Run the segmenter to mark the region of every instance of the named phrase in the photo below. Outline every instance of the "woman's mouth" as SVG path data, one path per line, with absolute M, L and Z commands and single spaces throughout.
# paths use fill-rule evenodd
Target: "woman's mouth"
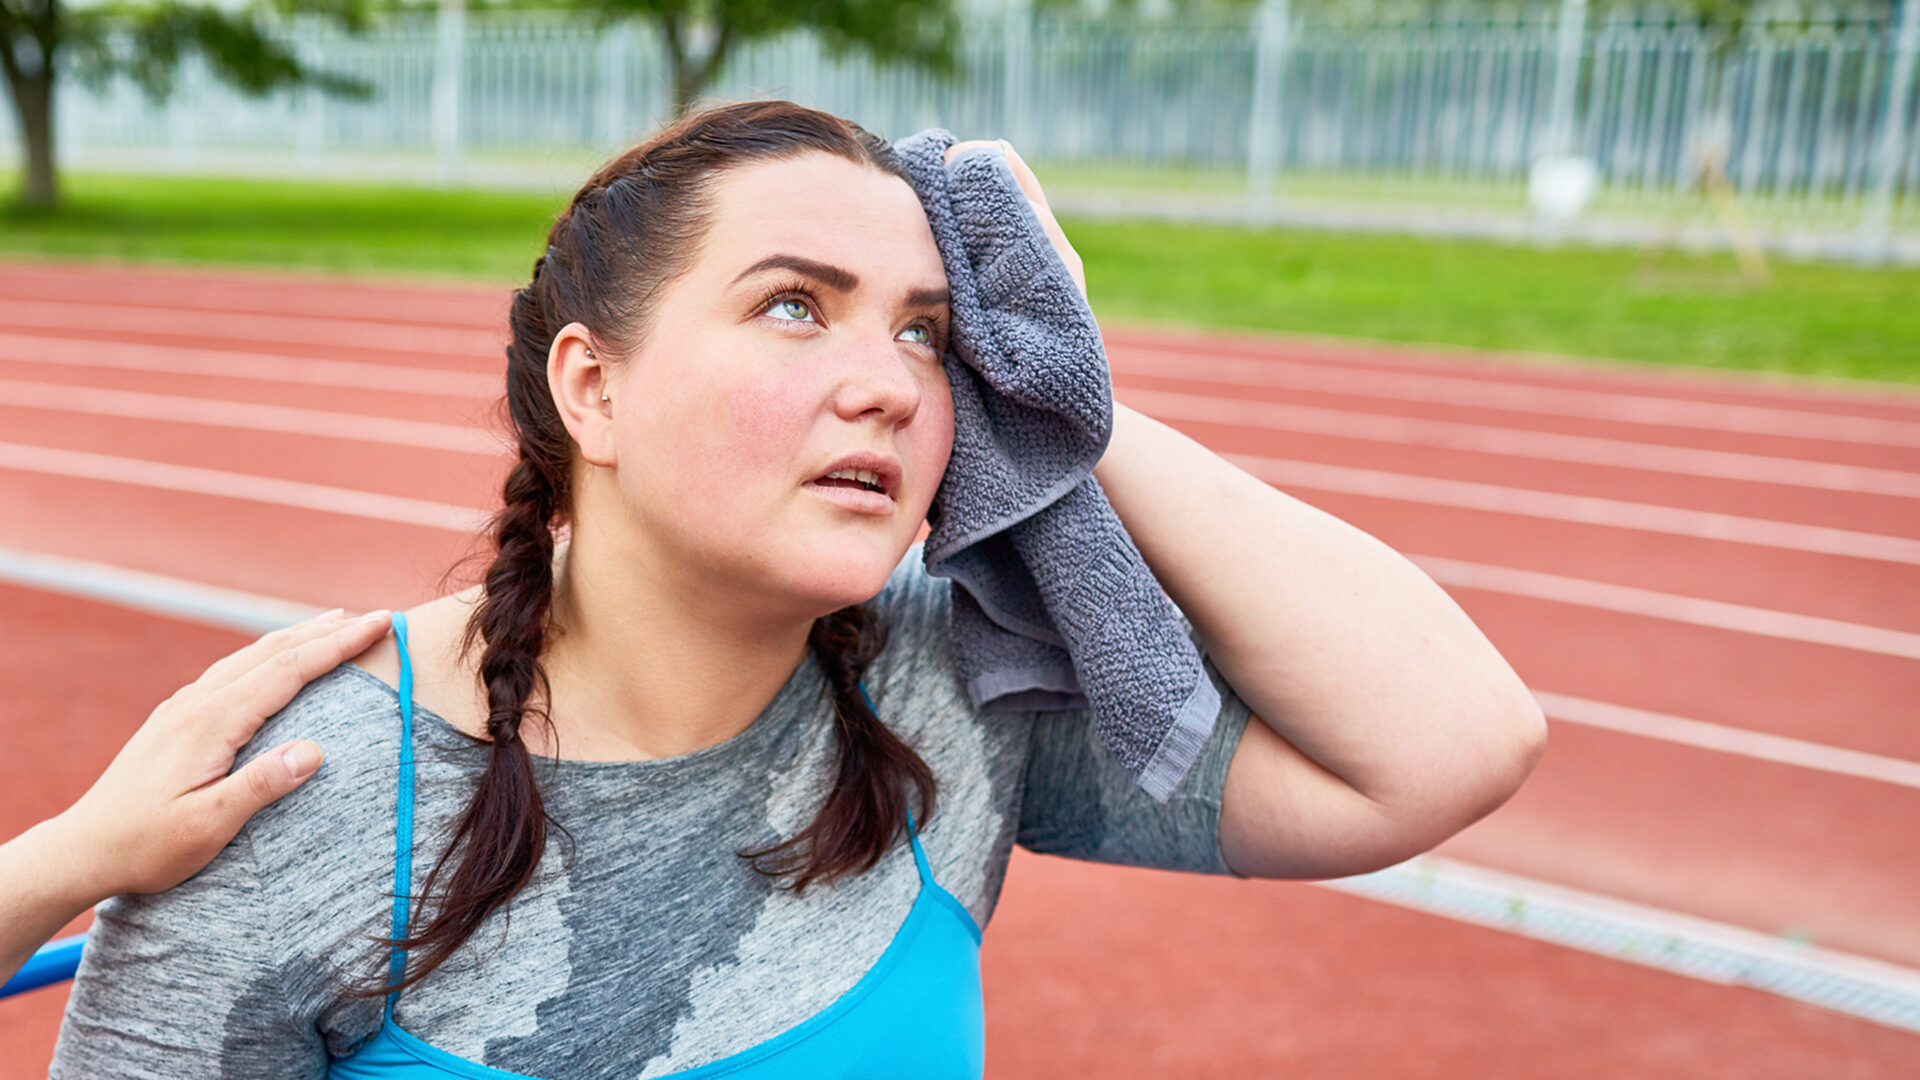
M 855 488 L 884 493 L 880 475 L 872 470 L 847 468 L 834 471 L 816 481 L 825 485 Z
M 867 515 L 890 516 L 895 508 L 894 499 L 885 492 L 877 474 L 866 470 L 843 469 L 807 482 L 803 486 L 848 511 Z

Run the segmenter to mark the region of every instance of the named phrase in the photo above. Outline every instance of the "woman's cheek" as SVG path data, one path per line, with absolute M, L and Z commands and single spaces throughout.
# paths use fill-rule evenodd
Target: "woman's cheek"
M 637 417 L 633 461 L 638 467 L 638 489 L 665 500 L 674 515 L 684 515 L 702 506 L 715 505 L 715 493 L 732 490 L 732 486 L 716 486 L 729 467 L 720 457 L 731 440 L 726 437 L 729 409 L 715 395 L 666 391 L 649 396 L 644 415 Z
M 725 393 L 710 397 L 706 422 L 711 444 L 712 460 L 725 466 L 735 491 L 764 484 L 785 488 L 802 480 L 798 475 L 809 463 L 799 460 L 813 414 L 803 408 L 805 388 L 793 385 L 792 379 L 772 379 L 739 384 Z
M 917 436 L 913 443 L 915 459 L 911 464 L 923 484 L 923 498 L 929 505 L 950 460 L 954 437 L 954 421 L 950 387 L 942 371 L 924 386 Z

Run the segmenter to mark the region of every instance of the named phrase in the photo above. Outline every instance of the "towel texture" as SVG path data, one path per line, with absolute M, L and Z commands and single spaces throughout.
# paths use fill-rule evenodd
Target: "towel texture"
M 1196 759 L 1219 711 L 1220 698 L 1181 620 L 1091 474 L 1112 432 L 1112 398 L 1106 359 L 1096 320 L 997 145 L 972 148 L 944 161 L 956 137 L 935 127 L 892 144 L 926 210 L 951 288 L 952 332 L 944 363 L 952 389 L 955 426 L 953 454 L 933 505 L 924 556 L 928 571 L 953 582 L 953 639 L 958 666 L 976 707 L 1022 710 L 1088 707 L 1104 745 L 1140 787 L 1163 803 Z

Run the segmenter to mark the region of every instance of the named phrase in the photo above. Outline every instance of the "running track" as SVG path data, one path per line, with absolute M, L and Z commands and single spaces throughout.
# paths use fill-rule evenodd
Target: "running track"
M 1919 987 L 1920 681 L 1920 395 L 1509 361 L 1463 354 L 1139 329 L 1108 330 L 1118 396 L 1415 558 L 1455 596 L 1548 706 L 1553 747 L 1518 798 L 1440 850 L 1448 859 L 1684 921 L 1688 916 L 1865 959 Z M 406 606 L 436 594 L 504 471 L 491 414 L 503 311 L 502 291 L 259 276 L 0 265 L 0 546 L 319 606 Z M 1707 982 L 1311 885 L 1221 880 L 1073 863 L 1019 853 L 985 945 L 990 1076 L 1599 1076 L 1910 1077 L 1920 1073 L 1920 1033 L 1749 989 Z M 17 584 L 2 584 L 0 834 L 9 834 L 77 795 L 152 704 L 247 634 Z M 43 1075 L 65 991 L 55 988 L 0 1004 L 0 1080 Z

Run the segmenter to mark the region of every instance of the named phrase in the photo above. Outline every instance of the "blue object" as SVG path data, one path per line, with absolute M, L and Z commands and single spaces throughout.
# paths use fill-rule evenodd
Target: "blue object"
M 909 835 L 922 887 L 903 924 L 876 964 L 852 988 L 819 1013 L 767 1041 L 699 1067 L 670 1074 L 664 1080 L 816 1080 L 829 1077 L 850 1080 L 980 1078 L 984 1069 L 984 1018 L 978 956 L 981 934 L 966 907 L 934 881 L 909 809 Z M 329 1077 L 351 1080 L 448 1080 L 527 1080 L 520 1075 L 478 1064 L 437 1048 L 400 1028 L 393 1016 L 397 993 L 388 995 L 381 1029 L 352 1055 L 332 1062 Z M 392 619 L 401 659 L 399 698 L 402 724 L 392 935 L 397 940 L 407 931 L 412 852 L 413 776 L 411 671 L 405 617 L 396 611 Z M 396 980 L 405 969 L 405 951 L 397 948 L 390 953 L 390 975 Z
M 73 978 L 78 967 L 87 935 L 82 933 L 53 941 L 43 946 L 32 955 L 15 975 L 0 986 L 0 998 L 9 997 Z

